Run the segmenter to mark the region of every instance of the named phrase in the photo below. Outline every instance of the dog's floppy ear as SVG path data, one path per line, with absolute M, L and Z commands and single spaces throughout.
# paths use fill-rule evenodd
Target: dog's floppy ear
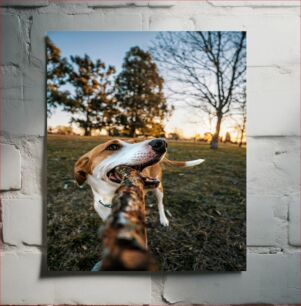
M 74 175 L 76 180 L 79 185 L 81 185 L 86 181 L 88 173 L 90 172 L 90 158 L 86 156 L 82 156 L 75 164 L 74 169 Z
M 129 138 L 131 139 L 128 138 L 123 140 L 127 142 L 127 143 L 131 143 L 132 144 L 137 142 L 135 138 Z

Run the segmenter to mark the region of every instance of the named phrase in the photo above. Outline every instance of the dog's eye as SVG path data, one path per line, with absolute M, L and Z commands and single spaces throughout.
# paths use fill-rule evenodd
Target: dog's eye
M 118 144 L 111 144 L 105 149 L 107 150 L 116 151 L 114 150 L 118 150 L 122 147 Z

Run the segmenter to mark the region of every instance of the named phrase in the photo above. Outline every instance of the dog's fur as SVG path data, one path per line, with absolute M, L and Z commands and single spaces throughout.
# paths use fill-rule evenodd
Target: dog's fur
M 161 181 L 162 174 L 161 163 L 177 166 L 188 167 L 195 166 L 205 161 L 202 159 L 184 162 L 171 161 L 165 158 L 167 143 L 162 139 L 157 139 L 164 142 L 164 148 L 163 146 L 158 150 L 150 145 L 154 139 L 137 142 L 134 140 L 125 140 L 113 139 L 97 146 L 79 158 L 74 167 L 74 172 L 77 183 L 81 186 L 85 181 L 90 185 L 94 196 L 94 208 L 102 219 L 105 221 L 112 211 L 108 206 L 112 203 L 112 199 L 116 190 L 119 186 L 118 182 L 112 181 L 109 177 L 110 171 L 114 171 L 114 168 L 121 165 L 136 166 L 141 167 L 143 176 L 157 179 Z M 155 190 L 155 195 L 157 199 L 160 219 L 160 223 L 165 226 L 169 226 L 169 222 L 165 214 L 163 202 L 163 187 L 161 182 Z M 119 148 L 112 150 L 112 145 Z

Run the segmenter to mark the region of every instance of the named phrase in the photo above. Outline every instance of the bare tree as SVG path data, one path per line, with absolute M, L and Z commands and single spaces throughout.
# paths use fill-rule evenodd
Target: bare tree
M 189 105 L 193 107 L 215 116 L 216 120 L 215 132 L 211 144 L 211 148 L 217 149 L 223 117 L 230 112 L 232 104 L 237 94 L 241 93 L 242 85 L 245 81 L 246 63 L 246 32 L 160 32 L 151 49 L 153 56 L 158 63 L 160 68 L 169 75 L 172 86 L 170 90 L 186 100 Z
M 246 130 L 246 119 L 247 121 L 246 114 L 246 103 L 244 103 L 241 105 L 242 115 L 242 122 L 238 125 L 240 130 L 240 138 L 239 143 L 238 143 L 240 147 L 242 146 L 243 142 L 243 138 L 245 134 Z
M 240 148 L 243 144 L 243 140 L 245 136 L 246 132 L 247 114 L 246 93 L 246 86 L 244 86 L 241 94 L 237 96 L 234 102 L 235 105 L 234 110 L 233 118 L 236 124 L 235 123 L 235 128 L 239 131 L 239 135 L 238 144 Z

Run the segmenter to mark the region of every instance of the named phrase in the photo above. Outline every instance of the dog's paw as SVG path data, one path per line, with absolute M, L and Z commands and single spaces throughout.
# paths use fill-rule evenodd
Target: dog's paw
M 165 227 L 169 226 L 169 220 L 164 216 L 165 217 L 160 217 L 160 221 L 161 225 L 165 226 Z

